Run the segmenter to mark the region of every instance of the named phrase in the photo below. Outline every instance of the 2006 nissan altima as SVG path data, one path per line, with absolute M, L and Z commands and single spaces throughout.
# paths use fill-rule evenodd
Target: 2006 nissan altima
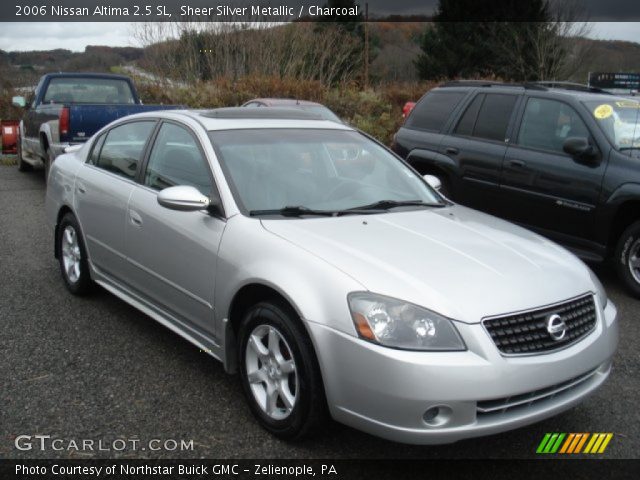
M 301 111 L 274 109 L 224 109 L 209 111 L 166 111 L 131 116 L 108 125 L 82 147 L 58 158 L 51 170 L 46 203 L 48 220 L 55 229 L 55 251 L 66 287 L 74 294 L 85 294 L 95 282 L 222 361 L 228 372 L 238 371 L 251 409 L 263 428 L 282 438 L 300 438 L 320 428 L 326 416 L 387 439 L 418 444 L 442 443 L 511 429 L 552 416 L 578 403 L 602 384 L 609 374 L 618 336 L 617 312 L 597 279 L 581 261 L 552 242 L 516 226 L 447 201 L 424 179 L 381 145 L 349 127 Z

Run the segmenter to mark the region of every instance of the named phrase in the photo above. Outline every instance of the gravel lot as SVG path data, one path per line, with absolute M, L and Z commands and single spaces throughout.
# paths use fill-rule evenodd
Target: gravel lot
M 71 296 L 64 288 L 53 253 L 52 233 L 44 223 L 45 186 L 42 172 L 20 173 L 16 167 L 0 165 L 0 353 L 0 458 L 86 458 L 91 456 L 67 451 L 19 451 L 13 447 L 16 435 L 49 435 L 67 440 L 100 439 L 108 443 L 117 438 L 161 439 L 194 440 L 193 451 L 95 452 L 96 457 L 119 457 L 361 458 L 487 458 L 534 457 L 537 446 L 545 432 L 615 432 L 604 458 L 639 458 L 640 409 L 636 408 L 640 391 L 640 302 L 628 296 L 608 267 L 596 269 L 620 314 L 622 337 L 613 372 L 605 386 L 577 408 L 542 423 L 500 435 L 443 446 L 417 447 L 391 443 L 334 423 L 324 437 L 296 445 L 278 441 L 258 427 L 246 406 L 237 377 L 225 375 L 221 364 L 147 317 L 102 289 L 86 299 Z

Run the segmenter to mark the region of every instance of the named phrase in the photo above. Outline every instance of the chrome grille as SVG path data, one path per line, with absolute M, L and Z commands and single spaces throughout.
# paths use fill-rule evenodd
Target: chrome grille
M 481 401 L 477 402 L 477 412 L 478 416 L 495 414 L 499 414 L 519 408 L 526 408 L 570 391 L 582 385 L 590 379 L 595 374 L 596 368 L 584 374 L 561 383 L 526 393 L 503 398 Z
M 483 325 L 493 340 L 500 352 L 508 355 L 541 353 L 548 352 L 562 348 L 574 342 L 587 335 L 595 327 L 597 315 L 593 295 L 589 294 L 582 297 L 549 307 L 545 307 L 535 310 L 482 320 Z M 564 337 L 558 340 L 553 338 L 547 328 L 548 318 L 554 314 L 560 316 L 566 326 Z

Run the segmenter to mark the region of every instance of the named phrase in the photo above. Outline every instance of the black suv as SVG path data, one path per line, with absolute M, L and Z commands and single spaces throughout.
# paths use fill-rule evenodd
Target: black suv
M 640 296 L 640 103 L 630 97 L 618 97 L 591 89 L 555 84 L 515 84 L 464 82 L 449 83 L 429 91 L 416 105 L 394 138 L 394 150 L 422 174 L 433 174 L 441 179 L 443 193 L 455 201 L 515 222 L 540 233 L 564 245 L 585 260 L 595 262 L 613 258 L 620 277 L 635 296 Z

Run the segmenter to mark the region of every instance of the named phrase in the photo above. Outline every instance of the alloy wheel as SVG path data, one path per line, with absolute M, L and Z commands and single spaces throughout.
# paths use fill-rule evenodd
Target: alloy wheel
M 628 262 L 628 266 L 631 274 L 635 281 L 640 285 L 640 239 L 637 239 L 631 247 L 629 251 Z
M 71 225 L 67 225 L 64 229 L 62 237 L 61 247 L 64 272 L 69 282 L 75 283 L 80 279 L 81 265 L 81 252 L 76 231 Z
M 259 325 L 251 333 L 246 347 L 245 358 L 246 374 L 253 397 L 264 413 L 273 420 L 282 420 L 288 417 L 294 408 L 298 399 L 298 381 L 296 365 L 291 349 L 284 337 L 273 325 Z

